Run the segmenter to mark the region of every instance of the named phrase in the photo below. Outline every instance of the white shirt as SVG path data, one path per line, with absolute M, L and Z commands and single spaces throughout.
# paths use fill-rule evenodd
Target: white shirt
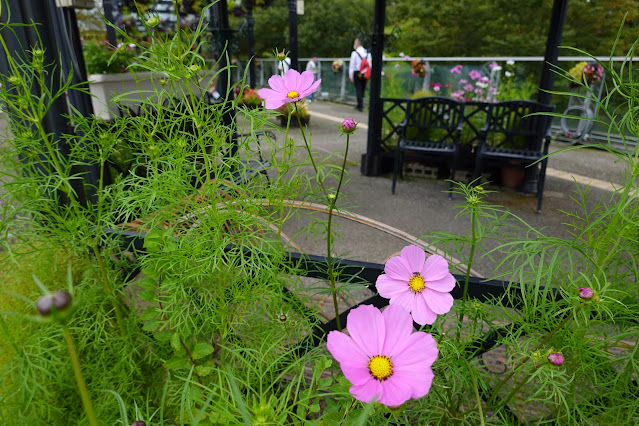
M 358 72 L 360 68 L 362 58 L 367 58 L 370 65 L 372 67 L 371 55 L 367 51 L 363 46 L 359 46 L 357 49 L 352 52 L 349 65 L 349 78 L 353 80 L 355 72 Z
M 306 67 L 306 71 L 311 71 L 313 74 L 315 78 L 317 78 L 318 72 L 317 66 L 315 61 L 311 60 L 307 63 Z
M 282 70 L 285 74 L 290 68 L 291 64 L 291 60 L 288 56 L 284 61 L 278 61 L 278 67 L 277 65 L 278 72 L 282 72 Z

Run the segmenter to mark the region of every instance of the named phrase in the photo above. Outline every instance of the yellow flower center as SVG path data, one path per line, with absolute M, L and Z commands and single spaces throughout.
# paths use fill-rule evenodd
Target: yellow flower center
M 288 98 L 293 99 L 299 97 L 299 93 L 296 91 L 290 91 L 287 95 Z
M 393 366 L 390 360 L 387 356 L 378 355 L 373 357 L 369 360 L 368 367 L 372 375 L 379 380 L 384 380 L 391 376 L 393 372 Z
M 409 287 L 415 294 L 419 293 L 425 289 L 426 285 L 424 280 L 420 273 L 415 272 L 408 282 Z

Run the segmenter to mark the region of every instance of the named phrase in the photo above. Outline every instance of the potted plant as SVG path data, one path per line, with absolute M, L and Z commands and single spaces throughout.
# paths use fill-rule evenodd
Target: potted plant
M 256 89 L 248 88 L 250 87 L 245 87 L 237 98 L 237 105 L 245 105 L 248 109 L 259 108 L 263 104 L 263 100 L 258 94 Z
M 568 74 L 574 78 L 571 82 L 571 87 L 575 87 L 579 85 L 575 80 L 576 80 L 580 83 L 585 81 L 588 86 L 600 82 L 603 76 L 603 69 L 602 65 L 595 61 L 589 62 L 583 61 L 578 63 L 568 71 Z
M 133 43 L 125 44 L 121 43 L 113 47 L 107 40 L 95 42 L 88 42 L 83 46 L 83 50 L 87 71 L 90 91 L 94 95 L 92 102 L 95 115 L 106 120 L 111 120 L 117 113 L 117 105 L 111 102 L 114 94 L 130 92 L 137 89 L 139 84 L 141 89 L 151 89 L 151 73 L 139 73 L 135 75 L 129 72 L 128 66 L 133 63 L 137 54 L 137 46 Z
M 287 124 L 289 115 L 290 115 L 291 121 L 290 119 L 291 126 L 297 126 L 301 123 L 302 126 L 309 124 L 310 120 L 310 114 L 308 108 L 309 104 L 306 100 L 302 100 L 298 102 L 297 101 L 296 105 L 290 103 L 284 105 L 276 110 L 281 114 L 280 119 L 281 124 L 284 126 Z
M 422 78 L 426 76 L 428 72 L 428 68 L 425 61 L 421 59 L 414 59 L 411 63 L 411 73 L 413 76 L 420 77 Z
M 342 60 L 341 59 L 337 59 L 333 61 L 331 65 L 332 71 L 336 74 L 341 73 L 344 65 Z

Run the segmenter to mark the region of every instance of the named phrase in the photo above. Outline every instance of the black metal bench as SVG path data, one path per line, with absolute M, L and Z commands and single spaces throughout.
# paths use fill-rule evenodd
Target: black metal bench
M 486 123 L 480 134 L 479 144 L 475 150 L 475 159 L 474 176 L 478 184 L 482 172 L 487 165 L 494 164 L 502 167 L 506 165 L 510 167 L 529 168 L 534 164 L 539 163 L 539 168 L 530 170 L 538 172 L 537 187 L 538 204 L 537 213 L 541 212 L 545 176 L 548 160 L 547 156 L 551 137 L 551 126 L 552 117 L 546 114 L 554 111 L 555 107 L 532 101 L 515 100 L 496 103 L 489 106 L 487 113 Z
M 463 123 L 463 116 L 464 104 L 448 98 L 438 97 L 425 97 L 409 101 L 405 111 L 406 115 L 398 130 L 399 136 L 395 152 L 395 157 L 393 173 L 392 193 L 395 194 L 396 181 L 398 174 L 402 177 L 402 167 L 406 153 L 417 156 L 442 158 L 449 167 L 450 190 L 452 188 L 460 154 L 460 139 Z M 452 199 L 452 192 L 449 191 L 449 199 Z

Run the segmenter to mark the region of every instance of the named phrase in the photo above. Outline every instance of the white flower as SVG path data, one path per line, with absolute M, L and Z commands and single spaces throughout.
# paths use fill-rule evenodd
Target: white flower
M 488 87 L 488 84 L 480 81 L 479 80 L 476 84 L 476 86 L 480 88 L 484 88 Z
M 512 72 L 508 71 L 506 71 L 505 74 L 506 77 L 510 77 L 514 74 Z
M 491 69 L 494 70 L 496 72 L 498 72 L 502 70 L 502 67 L 500 66 L 496 66 Z
M 511 59 L 510 59 L 506 61 L 507 65 L 514 65 L 515 63 L 515 61 Z

